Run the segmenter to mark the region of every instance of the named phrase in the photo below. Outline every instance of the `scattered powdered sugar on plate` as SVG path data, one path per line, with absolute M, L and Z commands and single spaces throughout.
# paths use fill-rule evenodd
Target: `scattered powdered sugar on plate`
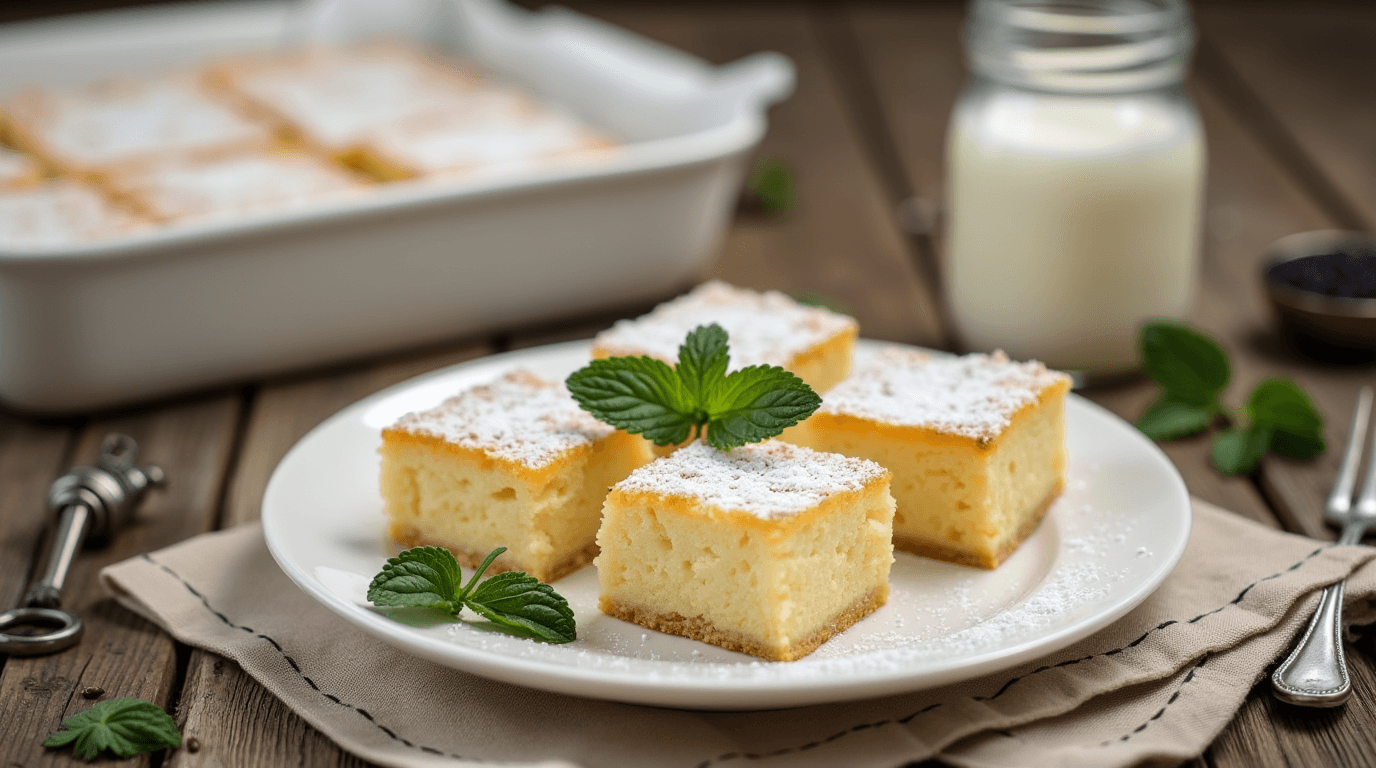
M 854 319 L 822 308 L 803 305 L 784 294 L 774 291 L 759 293 L 734 287 L 719 281 L 710 281 L 699 286 L 687 294 L 660 305 L 648 314 L 632 320 L 621 320 L 594 338 L 594 349 L 614 356 L 645 355 L 670 362 L 677 361 L 679 348 L 689 333 L 700 326 L 718 324 L 728 333 L 731 370 L 762 364 L 786 367 L 795 356 L 848 330 L 854 332 L 859 327 Z
M 764 519 L 779 518 L 801 513 L 840 492 L 861 490 L 870 482 L 887 474 L 887 470 L 875 462 L 815 451 L 774 440 L 747 445 L 723 452 L 699 440 L 639 469 L 612 488 L 614 493 L 642 493 L 693 499 L 724 511 L 743 511 Z
M 1045 388 L 1070 380 L 1065 374 L 1048 369 L 1039 362 L 1012 362 L 1001 352 L 954 357 L 929 355 L 909 348 L 891 347 L 883 349 L 824 396 L 820 412 L 856 417 L 898 426 L 919 427 L 985 441 L 995 438 L 1010 425 L 1012 416 L 1021 408 L 1036 401 Z
M 556 663 L 576 668 L 670 683 L 741 684 L 865 677 L 877 679 L 991 656 L 1054 631 L 1071 617 L 1091 614 L 1123 586 L 1141 545 L 1133 538 L 1130 517 L 1106 505 L 1089 491 L 1067 490 L 1037 534 L 997 571 L 963 568 L 902 554 L 894 567 L 889 604 L 799 662 L 766 662 L 687 639 L 656 633 L 602 616 L 596 609 L 598 588 L 592 568 L 560 581 L 557 586 L 578 615 L 580 639 L 566 646 L 541 646 L 530 642 L 462 625 L 450 630 L 449 641 L 497 654 Z M 722 454 L 704 445 L 696 449 L 706 456 Z
M 547 381 L 523 370 L 515 370 L 490 384 L 473 387 L 445 401 L 434 409 L 406 414 L 390 430 L 436 437 L 460 447 L 483 451 L 490 456 L 533 468 L 545 466 L 569 450 L 589 445 L 610 435 L 615 430 L 580 409 L 561 383 Z

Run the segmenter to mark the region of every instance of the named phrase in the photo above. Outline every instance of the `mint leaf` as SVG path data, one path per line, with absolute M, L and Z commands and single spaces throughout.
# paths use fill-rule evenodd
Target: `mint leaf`
M 694 402 L 673 368 L 661 361 L 642 356 L 638 357 L 618 357 L 593 361 L 587 366 L 570 375 L 566 382 L 568 390 L 581 407 L 608 424 L 634 434 L 640 434 L 660 446 L 680 443 L 687 439 L 696 423 Z
M 707 436 L 708 443 L 719 450 L 725 450 L 779 435 L 786 428 L 794 425 L 811 415 L 821 405 L 821 398 L 801 379 L 779 367 L 761 365 L 738 370 L 726 377 L 712 393 L 707 409 L 711 416 Z
M 686 392 L 686 398 L 694 404 L 696 410 L 701 408 L 701 404 L 708 401 L 708 393 L 712 391 L 726 374 L 729 363 L 728 335 L 718 324 L 699 327 L 690 333 L 679 351 L 679 361 L 675 371 Z M 700 423 L 707 418 L 705 414 L 695 414 L 695 421 Z
M 461 601 L 465 599 L 473 590 L 479 579 L 497 557 L 508 549 L 505 547 L 497 547 L 485 557 L 476 570 L 468 583 L 459 594 L 457 599 Z
M 1248 400 L 1247 409 L 1253 425 L 1272 430 L 1271 450 L 1287 457 L 1301 459 L 1312 458 L 1327 449 L 1323 436 L 1323 419 L 1306 393 L 1291 380 L 1280 378 L 1264 380 L 1254 388 Z
M 494 623 L 510 628 L 522 630 L 548 643 L 567 643 L 576 639 L 576 626 L 573 612 L 566 600 L 551 587 L 522 572 L 507 572 L 498 574 L 480 584 L 465 600 L 465 605 Z
M 1191 405 L 1172 400 L 1168 397 L 1162 397 L 1150 406 L 1142 415 L 1136 424 L 1137 428 L 1153 440 L 1172 440 L 1196 434 L 1205 430 L 1211 424 L 1217 413 L 1214 408 Z
M 574 616 L 565 599 L 547 585 L 523 572 L 500 573 L 479 584 L 478 579 L 506 548 L 498 547 L 488 554 L 466 586 L 462 586 L 461 570 L 454 555 L 447 549 L 430 546 L 410 548 L 388 560 L 369 588 L 368 599 L 376 605 L 387 607 L 439 608 L 457 617 L 465 605 L 490 621 L 531 637 L 553 643 L 567 643 L 577 638 Z
M 1273 430 L 1272 451 L 1295 458 L 1310 458 L 1322 452 L 1326 448 L 1323 437 L 1323 419 L 1306 393 L 1291 380 L 1273 377 L 1258 384 L 1249 397 L 1247 408 L 1253 423 Z
M 753 201 L 765 212 L 776 214 L 782 214 L 793 210 L 797 201 L 791 170 L 788 164 L 778 159 L 770 158 L 757 161 L 746 182 L 745 187 Z
M 801 379 L 778 366 L 753 366 L 724 375 L 729 363 L 728 337 L 721 327 L 715 324 L 691 331 L 680 348 L 679 365 L 673 369 L 648 357 L 617 357 L 594 361 L 567 378 L 567 387 L 580 406 L 608 424 L 642 435 L 662 446 L 685 441 L 694 427 L 705 428 L 709 444 L 721 451 L 778 435 L 786 428 L 806 418 L 820 406 L 821 398 Z
M 1211 461 L 1217 470 L 1226 475 L 1246 474 L 1254 470 L 1261 458 L 1267 452 L 1272 436 L 1270 430 L 1256 425 L 1251 425 L 1245 429 L 1229 429 L 1219 434 L 1215 439 L 1211 449 Z
M 1321 427 L 1310 434 L 1302 434 L 1286 431 L 1278 431 L 1273 433 L 1270 444 L 1270 451 L 1289 458 L 1298 459 L 1311 459 L 1327 450 Z
M 1165 390 L 1166 396 L 1177 402 L 1201 407 L 1213 404 L 1230 379 L 1230 368 L 1227 355 L 1214 340 L 1183 324 L 1157 322 L 1143 326 L 1140 337 L 1141 349 L 1146 373 Z
M 132 697 L 99 702 L 91 708 L 66 719 L 62 724 L 63 729 L 48 736 L 42 744 L 46 747 L 62 747 L 72 744 L 75 756 L 88 761 L 94 760 L 101 751 L 109 751 L 121 759 L 181 745 L 181 736 L 172 718 L 157 705 Z
M 389 559 L 371 583 L 367 595 L 369 601 L 379 606 L 437 608 L 456 615 L 461 611 L 462 579 L 461 570 L 453 554 L 442 547 L 423 546 L 409 549 Z

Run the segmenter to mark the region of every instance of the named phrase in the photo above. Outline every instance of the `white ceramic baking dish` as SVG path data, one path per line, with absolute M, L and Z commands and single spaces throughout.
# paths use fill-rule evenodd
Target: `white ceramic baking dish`
M 787 58 L 766 52 L 720 68 L 560 8 L 531 13 L 490 0 L 331 0 L 299 6 L 270 2 L 166 6 L 16 24 L 0 29 L 0 92 L 11 93 L 31 83 L 74 85 L 108 76 L 195 64 L 213 56 L 293 44 L 304 38 L 348 39 L 381 33 L 410 35 L 460 51 L 619 135 L 627 144 L 605 162 L 461 182 L 396 184 L 364 198 L 284 214 L 161 231 L 94 245 L 43 251 L 0 251 L 0 398 L 19 409 L 51 413 L 88 410 L 597 307 L 645 299 L 681 285 L 703 267 L 720 242 L 749 153 L 765 132 L 764 108 L 790 93 L 794 73 Z

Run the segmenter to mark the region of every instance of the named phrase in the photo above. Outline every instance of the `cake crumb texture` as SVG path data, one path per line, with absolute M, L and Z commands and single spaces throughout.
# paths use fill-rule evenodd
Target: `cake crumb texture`
M 408 415 L 383 433 L 380 487 L 393 538 L 404 544 L 428 543 L 450 549 L 463 564 L 474 567 L 496 547 L 508 548 L 494 563 L 499 570 L 521 570 L 546 583 L 573 572 L 596 556 L 596 538 L 607 489 L 652 458 L 641 440 L 598 423 L 593 428 L 581 422 L 578 407 L 560 384 L 545 381 L 525 371 L 514 371 L 491 384 L 470 388 L 434 410 Z
M 750 493 L 761 508 L 753 513 L 714 506 L 712 494 L 696 489 L 689 495 L 650 491 L 623 491 L 619 484 L 607 497 L 597 538 L 600 549 L 597 561 L 602 611 L 650 628 L 686 636 L 770 659 L 798 659 L 884 602 L 893 558 L 893 498 L 889 491 L 889 475 L 881 468 L 861 465 L 856 486 L 828 480 L 821 483 L 825 491 L 803 510 L 792 511 L 812 490 L 800 494 L 791 477 L 774 492 L 763 482 L 752 485 Z M 803 468 L 830 463 L 836 457 L 795 449 L 785 460 Z M 712 471 L 688 479 L 699 486 L 742 484 Z M 651 466 L 692 465 L 686 458 L 702 449 L 691 445 Z M 783 500 L 774 505 L 788 514 L 762 514 L 775 494 Z
M 805 637 L 786 645 L 770 644 L 740 632 L 720 628 L 700 616 L 686 617 L 674 612 L 665 613 L 640 606 L 620 603 L 604 596 L 599 601 L 599 610 L 610 616 L 658 631 L 681 636 L 773 661 L 793 661 L 807 656 L 828 640 L 844 631 L 886 603 L 889 592 L 888 583 L 880 585 L 835 615 L 821 627 Z
M 892 492 L 897 502 L 894 523 L 896 549 L 964 565 L 994 569 L 1033 532 L 1063 487 L 1066 467 L 1064 405 L 1069 379 L 1036 363 L 1011 363 L 1001 353 L 944 359 L 905 349 L 888 349 L 825 397 L 823 407 L 787 437 L 816 450 L 835 452 L 877 462 L 892 472 Z

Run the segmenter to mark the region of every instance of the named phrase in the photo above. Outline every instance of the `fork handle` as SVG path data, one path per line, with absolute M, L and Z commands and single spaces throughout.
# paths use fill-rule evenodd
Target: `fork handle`
M 1340 581 L 1324 589 L 1318 606 L 1300 642 L 1271 676 L 1273 692 L 1278 699 L 1296 705 L 1314 707 L 1334 707 L 1343 704 L 1351 696 L 1351 687 L 1342 642 L 1342 609 L 1346 582 Z M 1351 545 L 1359 543 L 1368 526 L 1364 520 L 1347 523 L 1338 540 L 1337 545 Z
M 1346 665 L 1341 636 L 1341 616 L 1345 582 L 1339 582 L 1324 589 L 1316 611 L 1301 641 L 1271 676 L 1273 692 L 1278 699 L 1296 705 L 1312 707 L 1334 707 L 1345 703 L 1351 694 L 1351 684 Z

